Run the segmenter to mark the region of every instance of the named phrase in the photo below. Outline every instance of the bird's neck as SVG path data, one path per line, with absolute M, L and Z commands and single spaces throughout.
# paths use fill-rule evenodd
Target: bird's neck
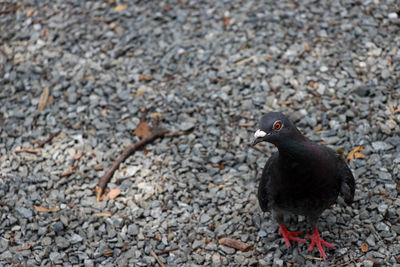
M 313 159 L 309 158 L 314 154 L 309 152 L 316 150 L 314 148 L 315 144 L 308 139 L 299 133 L 289 139 L 286 139 L 284 143 L 276 144 L 279 151 L 279 157 L 281 161 L 292 161 L 294 160 L 299 162 L 303 162 L 308 161 Z

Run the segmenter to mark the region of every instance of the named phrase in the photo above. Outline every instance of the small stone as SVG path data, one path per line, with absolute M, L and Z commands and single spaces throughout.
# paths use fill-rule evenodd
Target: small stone
M 212 256 L 212 262 L 215 263 L 220 263 L 221 259 L 221 257 L 219 253 L 214 253 Z
M 328 71 L 328 67 L 326 66 L 321 66 L 320 69 L 321 72 L 327 72 Z
M 196 241 L 195 239 L 192 245 L 192 249 L 195 250 L 199 248 L 204 246 L 205 243 L 203 239 L 199 240 L 196 239 Z
M 229 255 L 233 254 L 237 251 L 235 249 L 227 246 L 222 245 L 221 247 L 220 245 L 220 250 Z
M 382 214 L 384 215 L 384 213 L 385 215 L 388 208 L 388 205 L 384 204 L 380 204 L 378 207 L 378 211 Z
M 60 232 L 64 230 L 64 224 L 59 221 L 51 225 L 51 229 L 53 229 L 53 231 L 59 234 Z
M 279 267 L 283 266 L 283 260 L 281 259 L 274 259 L 274 266 L 279 266 Z
M 211 220 L 211 217 L 207 214 L 203 214 L 200 218 L 200 223 L 204 224 Z
M 2 260 L 9 259 L 7 260 L 12 259 L 12 253 L 10 251 L 7 251 L 3 252 L 0 256 L 0 257 Z
M 373 234 L 370 234 L 366 240 L 366 241 L 370 247 L 374 247 L 376 245 L 375 240 L 375 236 L 374 238 Z
M 139 229 L 137 225 L 135 224 L 130 224 L 128 227 L 127 233 L 132 236 L 135 236 L 139 234 Z
M 51 252 L 49 256 L 50 259 L 53 263 L 56 262 L 61 259 L 61 254 L 57 252 Z
M 264 230 L 260 230 L 258 233 L 259 238 L 260 237 L 264 237 L 268 235 L 267 234 Z
M 392 20 L 396 20 L 398 18 L 398 14 L 395 12 L 390 13 L 388 14 L 388 18 Z
M 375 151 L 383 151 L 391 149 L 392 147 L 391 145 L 385 142 L 381 141 L 376 141 L 372 143 L 372 147 L 373 147 Z
M 75 244 L 81 242 L 83 240 L 81 236 L 77 234 L 73 234 L 70 239 L 71 244 Z
M 370 260 L 365 260 L 362 262 L 364 267 L 373 267 L 374 266 L 374 262 Z
M 29 209 L 23 207 L 19 207 L 17 208 L 16 209 L 16 210 L 19 214 L 25 218 L 29 219 L 30 218 L 33 216 L 33 212 Z
M 192 119 L 187 121 L 186 121 L 179 125 L 179 129 L 182 131 L 188 131 L 194 128 L 196 123 L 196 121 Z
M 69 247 L 70 246 L 70 242 L 65 238 L 60 236 L 58 236 L 55 238 L 55 242 L 58 247 L 64 249 Z

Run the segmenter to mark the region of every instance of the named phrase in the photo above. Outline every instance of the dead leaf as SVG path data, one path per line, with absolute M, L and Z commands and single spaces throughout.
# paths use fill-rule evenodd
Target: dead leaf
M 366 252 L 368 251 L 368 244 L 367 243 L 363 243 L 361 246 L 361 251 L 365 253 Z
M 221 169 L 219 170 L 224 170 L 224 168 L 225 168 L 223 164 L 215 163 L 210 163 L 211 166 L 217 168 Z
M 223 245 L 240 250 L 244 252 L 246 252 L 253 249 L 253 247 L 249 244 L 233 239 L 229 238 L 220 238 L 218 242 Z
M 126 5 L 118 5 L 114 7 L 114 11 L 118 12 L 119 11 L 127 9 L 128 6 Z
M 226 16 L 228 17 L 224 17 L 224 25 L 225 27 L 229 26 L 230 22 L 230 16 Z
M 40 97 L 39 103 L 38 106 L 38 110 L 44 110 L 45 108 L 49 97 L 50 91 L 48 87 L 45 87 Z
M 149 124 L 146 122 L 141 122 L 137 128 L 134 132 L 134 134 L 140 138 L 140 139 L 144 139 L 150 136 L 151 134 L 151 132 Z
M 362 151 L 363 149 L 363 147 L 362 146 L 358 146 L 355 148 L 347 154 L 345 161 L 346 163 L 351 159 L 364 159 L 365 157 L 365 156 Z
M 108 213 L 93 213 L 92 216 L 99 217 L 107 218 L 112 216 L 112 214 Z
M 34 206 L 37 211 L 40 212 L 50 213 L 59 211 L 61 209 L 57 208 L 53 208 L 49 209 L 39 206 L 35 206 L 37 205 Z
M 111 189 L 108 194 L 108 198 L 110 199 L 114 199 L 119 196 L 121 192 L 120 189 Z

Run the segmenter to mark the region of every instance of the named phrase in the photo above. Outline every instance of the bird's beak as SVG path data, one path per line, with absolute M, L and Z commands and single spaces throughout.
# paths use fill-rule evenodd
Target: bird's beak
M 255 132 L 254 137 L 254 139 L 251 145 L 253 146 L 260 142 L 264 141 L 264 137 L 267 136 L 267 133 L 259 129 Z

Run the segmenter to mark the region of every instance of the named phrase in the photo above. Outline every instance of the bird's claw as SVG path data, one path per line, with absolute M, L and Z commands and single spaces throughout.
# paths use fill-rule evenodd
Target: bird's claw
M 278 226 L 280 227 L 279 234 L 281 234 L 283 237 L 287 247 L 290 247 L 291 245 L 290 240 L 294 241 L 295 242 L 305 243 L 306 241 L 307 240 L 296 237 L 297 236 L 303 233 L 301 231 L 293 232 L 290 231 L 283 225 Z
M 327 258 L 326 254 L 322 246 L 322 245 L 326 246 L 324 247 L 335 248 L 335 246 L 323 240 L 320 236 L 316 227 L 315 227 L 312 235 L 306 235 L 306 237 L 311 239 L 311 243 L 308 249 L 308 251 L 312 251 L 315 245 L 317 245 L 317 247 L 320 253 L 324 260 Z

